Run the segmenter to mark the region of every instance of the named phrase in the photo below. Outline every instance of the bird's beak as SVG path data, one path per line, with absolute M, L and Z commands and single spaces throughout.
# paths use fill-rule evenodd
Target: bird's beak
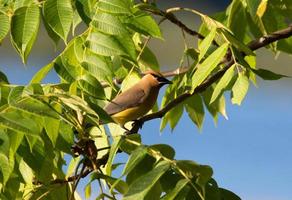
M 160 84 L 172 84 L 172 81 L 169 80 L 163 77 L 159 77 L 158 80 Z

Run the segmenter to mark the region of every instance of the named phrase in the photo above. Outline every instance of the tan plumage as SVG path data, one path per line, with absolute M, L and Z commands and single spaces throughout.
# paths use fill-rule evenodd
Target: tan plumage
M 121 125 L 122 127 L 126 129 L 124 126 L 125 123 L 131 121 L 136 120 L 144 115 L 150 111 L 154 105 L 156 101 L 158 96 L 159 90 L 163 85 L 172 83 L 170 81 L 163 77 L 159 72 L 149 71 L 144 73 L 145 74 L 140 81 L 130 88 L 116 96 L 104 109 L 113 119 L 117 123 Z

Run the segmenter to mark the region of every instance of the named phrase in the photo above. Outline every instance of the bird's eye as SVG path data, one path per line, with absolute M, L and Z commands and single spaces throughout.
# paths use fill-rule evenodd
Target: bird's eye
M 150 74 L 154 77 L 157 78 L 159 78 L 159 76 L 155 74 Z

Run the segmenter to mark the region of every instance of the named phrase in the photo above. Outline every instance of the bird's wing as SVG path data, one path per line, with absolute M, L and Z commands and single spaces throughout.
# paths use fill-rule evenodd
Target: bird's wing
M 141 104 L 142 103 L 144 98 L 145 98 L 145 94 L 144 90 L 136 87 L 133 87 L 120 94 L 116 97 L 105 107 L 105 111 L 110 115 L 112 115 L 125 110 L 129 108 L 135 107 Z

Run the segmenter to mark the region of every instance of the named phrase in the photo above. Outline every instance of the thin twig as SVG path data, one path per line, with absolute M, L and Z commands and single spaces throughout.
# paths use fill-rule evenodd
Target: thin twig
M 163 108 L 157 112 L 146 115 L 143 117 L 138 120 L 142 123 L 142 124 L 147 121 L 158 118 L 162 118 L 165 114 L 180 103 L 187 99 L 188 98 L 196 94 L 200 93 L 204 91 L 211 85 L 223 76 L 226 70 L 234 64 L 234 60 L 230 60 L 230 61 L 226 63 L 225 67 L 221 69 L 212 75 L 208 78 L 191 93 L 189 92 L 184 93 L 172 101 L 170 102 Z M 268 45 L 276 41 L 287 38 L 291 36 L 292 36 L 292 25 L 288 25 L 290 26 L 286 28 L 272 33 L 268 35 L 264 36 L 249 43 L 248 46 L 252 51 L 254 51 L 258 49 Z M 133 130 L 137 130 L 137 126 L 136 128 L 134 125 Z

